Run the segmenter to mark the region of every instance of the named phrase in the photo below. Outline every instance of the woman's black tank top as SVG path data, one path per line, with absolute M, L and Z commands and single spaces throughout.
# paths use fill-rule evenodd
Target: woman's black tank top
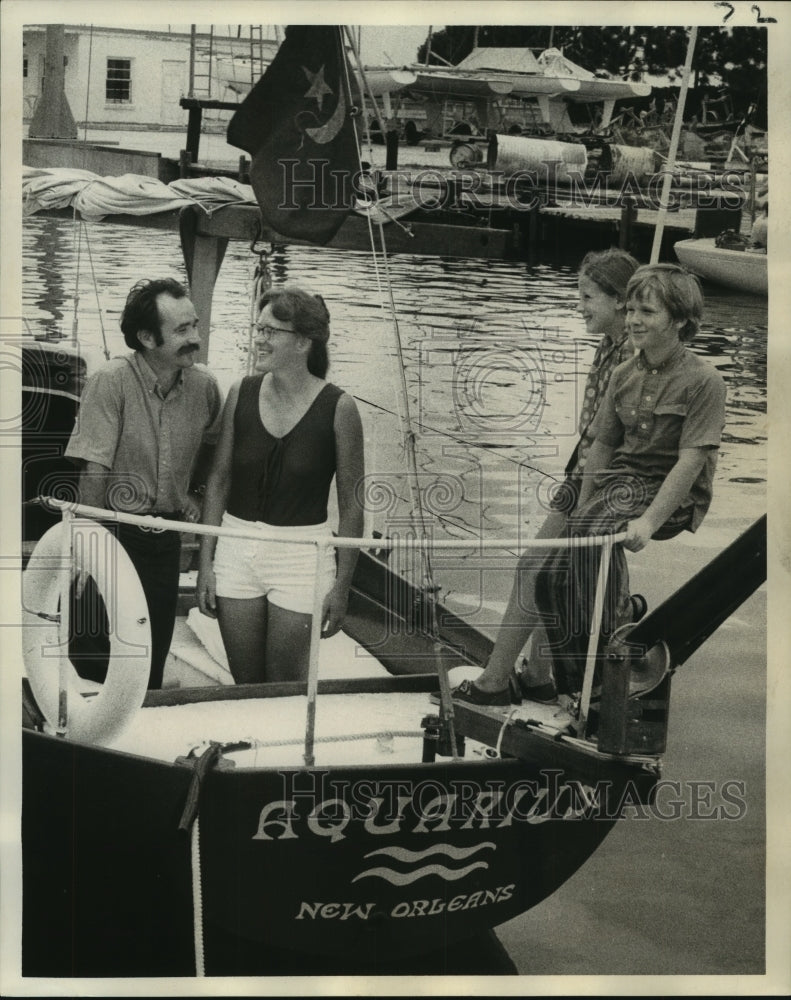
M 234 417 L 234 438 L 230 493 L 227 505 L 227 512 L 239 518 L 281 526 L 315 525 L 326 521 L 329 492 L 336 469 L 334 422 L 335 409 L 342 390 L 329 382 L 325 385 L 298 423 L 283 438 L 276 438 L 266 430 L 260 417 L 259 396 L 263 374 L 246 377 L 242 380 Z

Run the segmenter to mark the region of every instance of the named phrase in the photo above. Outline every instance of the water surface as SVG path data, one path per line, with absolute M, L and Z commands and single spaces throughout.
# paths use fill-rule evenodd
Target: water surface
M 576 274 L 572 267 L 397 255 L 375 268 L 368 253 L 288 246 L 271 253 L 271 279 L 301 283 L 325 296 L 332 318 L 330 378 L 358 398 L 365 426 L 369 526 L 391 534 L 408 530 L 413 495 L 419 494 L 429 529 L 436 537 L 531 538 L 543 518 L 551 486 L 560 476 L 575 442 L 580 394 L 595 348 L 576 310 Z M 124 352 L 118 321 L 128 288 L 141 277 L 185 276 L 177 233 L 99 223 L 76 225 L 66 219 L 31 217 L 23 227 L 24 314 L 33 333 L 76 333 L 82 348 Z M 727 420 L 715 484 L 715 499 L 704 527 L 714 539 L 719 529 L 732 537 L 750 514 L 765 509 L 767 307 L 764 299 L 730 293 L 709 287 L 704 328 L 692 347 L 720 370 L 728 386 Z M 257 256 L 243 243 L 230 243 L 216 284 L 210 339 L 210 364 L 225 389 L 247 371 L 250 299 Z M 490 553 L 483 561 L 473 555 L 435 556 L 436 577 L 447 595 L 497 608 L 506 597 L 500 570 L 510 568 L 514 554 Z M 416 434 L 417 483 L 407 481 L 404 445 L 409 425 Z

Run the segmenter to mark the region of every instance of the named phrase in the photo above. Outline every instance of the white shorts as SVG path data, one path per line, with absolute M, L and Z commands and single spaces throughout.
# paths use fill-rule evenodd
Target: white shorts
M 316 565 L 316 551 L 315 546 L 288 541 L 295 536 L 330 537 L 332 533 L 328 521 L 321 525 L 301 526 L 274 526 L 261 522 L 251 522 L 224 513 L 221 526 L 238 529 L 262 529 L 277 535 L 277 540 L 260 540 L 219 536 L 217 543 L 214 562 L 217 597 L 244 599 L 266 596 L 271 603 L 283 609 L 312 615 L 314 604 L 314 585 Z M 324 579 L 321 583 L 323 597 L 331 588 L 336 577 L 336 562 L 333 554 L 326 559 Z

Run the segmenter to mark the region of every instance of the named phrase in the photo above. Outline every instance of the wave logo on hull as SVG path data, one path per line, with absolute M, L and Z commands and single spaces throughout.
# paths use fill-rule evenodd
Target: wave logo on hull
M 449 844 L 439 844 L 420 851 L 414 851 L 395 846 L 378 849 L 365 855 L 365 859 L 383 856 L 403 865 L 405 869 L 400 871 L 383 865 L 365 870 L 353 878 L 352 883 L 368 877 L 379 878 L 397 886 L 408 885 L 430 875 L 435 875 L 447 881 L 457 881 L 477 869 L 488 868 L 488 862 L 478 859 L 458 867 L 450 867 L 453 863 L 468 862 L 481 852 L 495 848 L 494 842 L 484 842 L 474 847 L 462 848 Z M 427 864 L 421 864 L 426 859 L 438 855 L 443 859 Z

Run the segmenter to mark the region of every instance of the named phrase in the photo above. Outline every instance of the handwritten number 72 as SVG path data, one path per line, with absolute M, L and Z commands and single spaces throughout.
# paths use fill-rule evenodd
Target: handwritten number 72
M 719 7 L 727 8 L 727 12 L 723 15 L 723 23 L 727 22 L 733 15 L 735 11 L 734 5 L 724 0 L 717 0 L 714 6 Z M 776 17 L 765 17 L 761 15 L 760 7 L 756 4 L 752 4 L 751 9 L 756 14 L 756 23 L 760 24 L 771 23 L 777 23 Z

